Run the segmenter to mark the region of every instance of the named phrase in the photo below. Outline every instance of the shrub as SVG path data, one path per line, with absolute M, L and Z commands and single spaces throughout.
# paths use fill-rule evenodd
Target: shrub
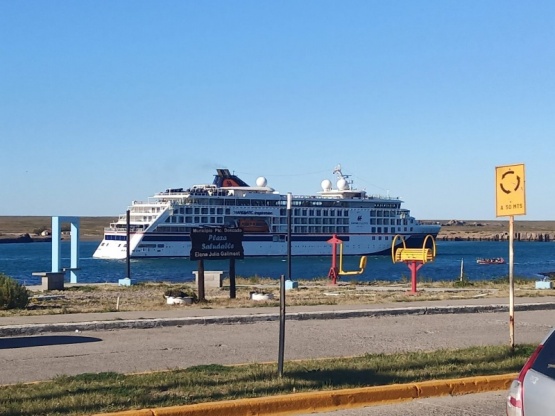
M 0 309 L 23 309 L 28 305 L 29 299 L 29 293 L 26 288 L 12 278 L 0 273 Z
M 174 297 L 179 298 L 190 297 L 195 302 L 197 301 L 197 297 L 196 293 L 192 290 L 186 289 L 180 289 L 172 288 L 174 289 L 169 289 L 164 292 L 164 297 Z
M 39 235 L 44 231 L 48 230 L 49 229 L 45 226 L 43 226 L 33 229 L 33 234 L 38 235 Z

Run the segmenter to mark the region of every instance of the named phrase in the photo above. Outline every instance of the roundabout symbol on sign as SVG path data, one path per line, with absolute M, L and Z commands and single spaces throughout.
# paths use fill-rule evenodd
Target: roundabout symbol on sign
M 517 176 L 513 170 L 509 170 L 503 174 L 501 180 L 503 181 L 507 175 L 516 175 L 516 180 L 516 184 L 514 188 L 514 190 L 508 189 L 507 190 L 501 181 L 500 186 L 500 187 L 502 191 L 506 194 L 509 194 L 514 191 L 517 191 L 520 185 L 520 180 L 521 182 L 520 176 Z

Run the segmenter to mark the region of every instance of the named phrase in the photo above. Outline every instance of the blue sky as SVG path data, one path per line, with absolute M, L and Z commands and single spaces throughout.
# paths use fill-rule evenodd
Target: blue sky
M 0 215 L 44 215 L 115 216 L 123 214 L 132 200 L 142 200 L 163 189 L 211 182 L 216 168 L 228 168 L 253 185 L 258 176 L 266 176 L 269 185 L 284 193 L 311 194 L 319 191 L 322 179 L 333 179 L 332 170 L 339 163 L 357 186 L 373 194 L 400 196 L 415 217 L 422 219 L 495 219 L 495 166 L 525 163 L 527 214 L 516 220 L 552 220 L 555 195 L 553 188 L 555 149 L 555 1 L 444 0 L 440 1 L 286 1 L 0 1 L 0 6 Z

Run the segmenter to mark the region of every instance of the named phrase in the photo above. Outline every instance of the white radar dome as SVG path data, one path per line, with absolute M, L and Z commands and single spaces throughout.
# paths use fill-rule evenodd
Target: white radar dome
M 321 182 L 321 186 L 324 191 L 328 191 L 331 190 L 331 181 L 326 179 Z
M 340 190 L 348 190 L 349 188 L 347 181 L 343 178 L 342 178 L 337 181 L 337 188 Z
M 267 181 L 265 177 L 258 177 L 256 181 L 257 186 L 260 187 L 265 187 L 267 185 Z

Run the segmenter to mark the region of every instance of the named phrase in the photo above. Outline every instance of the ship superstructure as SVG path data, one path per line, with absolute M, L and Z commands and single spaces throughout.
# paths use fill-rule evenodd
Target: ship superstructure
M 213 184 L 195 185 L 190 188 L 172 188 L 156 194 L 144 202 L 133 201 L 129 209 L 129 228 L 130 256 L 135 258 L 148 257 L 188 257 L 190 250 L 190 233 L 192 228 L 218 226 L 243 228 L 243 244 L 245 256 L 285 256 L 287 252 L 287 195 L 279 193 L 267 185 L 267 180 L 263 177 L 257 178 L 255 186 L 251 186 L 226 169 L 217 169 Z M 411 247 L 421 245 L 426 235 L 436 236 L 440 229 L 439 225 L 424 225 L 410 215 L 410 211 L 402 207 L 402 202 L 399 198 L 367 195 L 366 191 L 354 188 L 348 176 L 343 174 L 339 165 L 334 171 L 337 177 L 336 187 L 328 180 L 321 181 L 322 190 L 315 195 L 306 196 L 292 195 L 291 254 L 295 256 L 314 256 L 329 255 L 331 248 L 327 242 L 334 234 L 343 241 L 343 255 L 362 255 L 390 253 L 392 241 L 396 235 L 400 234 Z M 127 255 L 128 222 L 126 213 L 105 229 L 103 240 L 92 257 L 110 259 L 124 259 Z

